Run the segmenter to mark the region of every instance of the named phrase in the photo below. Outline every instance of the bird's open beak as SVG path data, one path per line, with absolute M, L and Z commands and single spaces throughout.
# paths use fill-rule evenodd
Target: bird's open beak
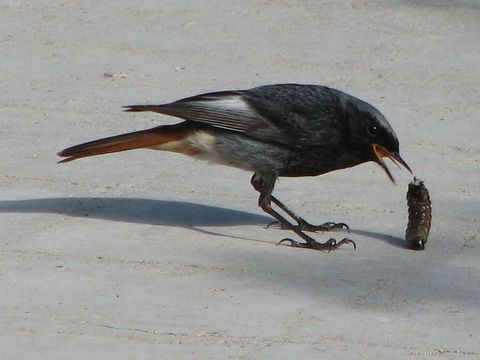
M 407 169 L 411 174 L 412 172 L 408 165 L 400 156 L 396 151 L 395 153 L 387 151 L 383 146 L 376 144 L 372 144 L 373 150 L 377 159 L 377 163 L 383 168 L 392 182 L 395 183 L 395 181 L 391 173 L 383 160 L 384 156 L 390 159 L 400 168 L 400 164 Z

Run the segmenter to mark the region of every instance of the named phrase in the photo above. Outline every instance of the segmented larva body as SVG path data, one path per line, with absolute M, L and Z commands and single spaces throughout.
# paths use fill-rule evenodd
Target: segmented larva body
M 423 250 L 427 241 L 431 225 L 432 213 L 431 203 L 428 191 L 423 181 L 422 181 L 414 177 L 414 181 L 409 184 L 407 195 L 407 201 L 409 217 L 405 237 L 407 242 L 407 246 L 411 249 L 418 250 Z

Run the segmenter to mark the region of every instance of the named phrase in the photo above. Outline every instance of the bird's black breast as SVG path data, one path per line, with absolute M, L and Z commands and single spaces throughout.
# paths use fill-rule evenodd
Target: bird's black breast
M 290 177 L 305 176 L 315 176 L 336 170 L 355 166 L 369 160 L 352 151 L 344 144 L 339 144 L 323 146 L 315 146 L 307 148 L 299 148 L 291 149 L 288 158 L 284 161 L 284 166 L 280 172 L 280 176 Z

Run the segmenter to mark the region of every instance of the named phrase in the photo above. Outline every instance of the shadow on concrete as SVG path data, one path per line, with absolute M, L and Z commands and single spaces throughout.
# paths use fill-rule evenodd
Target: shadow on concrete
M 186 202 L 136 198 L 88 198 L 73 197 L 69 198 L 53 198 L 18 200 L 0 201 L 0 213 L 53 213 L 76 217 L 89 217 L 114 221 L 183 227 L 212 226 L 229 226 L 255 224 L 266 224 L 272 220 L 268 217 L 239 210 Z
M 213 227 L 217 226 L 258 225 L 265 226 L 273 221 L 270 217 L 243 211 L 214 206 L 181 201 L 135 198 L 64 197 L 58 198 L 49 198 L 18 200 L 8 200 L 0 201 L 0 213 L 45 213 L 60 214 L 75 217 L 88 217 L 113 221 L 191 228 L 213 235 L 222 235 L 203 230 L 197 229 L 197 227 Z M 398 248 L 405 248 L 405 240 L 384 234 L 361 230 L 352 230 L 352 234 L 356 234 L 378 239 Z M 336 233 L 329 233 L 334 237 Z
M 351 229 L 351 233 L 381 240 L 395 247 L 400 248 L 406 249 L 407 248 L 406 244 L 406 240 L 401 238 L 385 234 L 378 233 L 369 231 Z

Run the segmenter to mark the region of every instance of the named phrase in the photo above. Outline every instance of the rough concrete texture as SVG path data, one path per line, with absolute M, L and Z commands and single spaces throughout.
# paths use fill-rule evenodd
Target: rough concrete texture
M 2 159 L 0 163 L 0 358 L 7 359 L 480 359 L 480 187 L 480 97 L 480 9 L 478 1 L 417 0 L 352 1 L 91 1 L 1 1 L 0 6 L 0 128 Z M 65 147 L 96 138 L 177 121 L 161 115 L 121 113 L 121 105 L 169 101 L 206 91 L 242 88 L 281 82 L 317 83 L 339 88 L 374 104 L 386 115 L 399 136 L 403 157 L 429 188 L 435 213 L 427 250 L 418 253 L 405 248 L 407 172 L 392 168 L 398 184 L 393 186 L 380 168 L 372 163 L 314 178 L 280 179 L 275 193 L 310 222 L 343 221 L 349 224 L 359 249 L 346 248 L 329 254 L 275 245 L 286 234 L 284 230 L 264 228 L 271 221 L 257 207 L 257 195 L 249 183 L 250 173 L 193 160 L 180 155 L 143 150 L 114 154 L 57 166 L 55 153 Z M 331 234 L 316 234 L 318 240 L 327 240 Z

